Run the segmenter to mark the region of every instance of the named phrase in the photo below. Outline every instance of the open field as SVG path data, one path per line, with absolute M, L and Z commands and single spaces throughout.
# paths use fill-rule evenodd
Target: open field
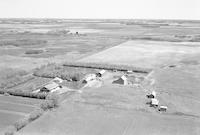
M 200 119 L 194 116 L 190 115 L 178 115 L 182 113 L 175 113 L 178 109 L 171 112 L 161 114 L 154 109 L 145 104 L 146 100 L 145 93 L 143 90 L 129 87 L 121 86 L 113 86 L 107 85 L 100 88 L 90 88 L 84 89 L 83 94 L 75 94 L 70 97 L 63 103 L 61 107 L 54 111 L 43 116 L 38 120 L 35 121 L 19 132 L 20 135 L 28 135 L 47 134 L 51 135 L 60 134 L 66 134 L 66 133 L 70 135 L 75 134 L 99 135 L 106 134 L 113 135 L 117 134 L 121 135 L 122 134 L 127 135 L 131 134 L 146 135 L 146 134 L 153 135 L 157 134 L 168 135 L 174 134 L 181 135 L 198 135 L 200 128 Z M 55 124 L 48 124 L 53 123 Z
M 155 83 L 153 87 L 155 88 L 155 90 L 159 93 L 160 97 L 159 97 L 162 102 L 163 100 L 163 104 L 167 104 L 171 111 L 175 109 L 180 112 L 187 114 L 193 115 L 200 116 L 200 110 L 199 112 L 200 104 L 200 99 L 199 101 L 200 93 L 200 76 L 199 71 L 200 73 L 200 67 L 196 65 L 183 65 L 180 67 L 168 68 L 156 70 L 154 74 L 152 74 L 152 78 L 155 79 Z
M 161 67 L 172 64 L 177 63 L 184 60 L 186 58 L 194 56 L 199 56 L 200 50 L 200 48 L 199 43 L 190 43 L 188 42 L 180 43 L 162 42 L 154 41 L 128 41 L 119 45 L 93 55 L 84 58 L 78 61 L 81 62 L 92 62 L 110 64 L 127 65 L 136 66 L 134 67 L 143 68 L 147 68 L 151 69 Z
M 80 27 L 81 24 L 73 24 L 69 22 L 57 23 L 52 20 L 52 24 L 45 21 L 45 24 L 39 20 L 34 20 L 37 21 L 33 24 L 30 20 L 30 22 L 26 20 L 21 20 L 19 25 L 14 23 L 20 20 L 11 20 L 7 25 L 5 19 L 0 25 L 0 39 L 1 37 L 0 46 L 0 53 L 1 57 L 0 60 L 1 64 L 0 65 L 0 69 L 3 68 L 13 67 L 14 68 L 22 68 L 26 70 L 30 70 L 45 64 L 53 62 L 55 63 L 59 63 L 67 61 L 72 61 L 80 58 L 87 55 L 92 54 L 105 49 L 122 43 L 125 39 L 113 37 L 109 37 L 102 35 L 97 35 L 93 33 L 101 32 L 101 30 L 91 28 L 90 30 L 87 26 Z M 79 31 L 79 34 L 74 34 Z M 23 23 L 27 21 L 26 25 Z
M 6 96 L 0 95 L 0 130 L 2 131 L 8 126 L 12 124 L 18 120 L 25 117 L 26 116 L 30 113 L 36 108 L 38 107 L 38 106 L 41 102 L 41 100 L 35 99 L 24 98 L 11 96 Z

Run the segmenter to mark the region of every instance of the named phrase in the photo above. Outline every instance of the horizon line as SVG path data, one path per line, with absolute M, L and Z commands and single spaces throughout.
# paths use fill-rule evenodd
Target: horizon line
M 171 20 L 180 21 L 178 20 L 183 21 L 200 21 L 200 19 L 185 19 L 179 18 L 174 19 L 170 18 L 170 19 L 165 18 L 167 19 L 159 18 L 70 18 L 54 17 L 0 17 L 0 19 L 53 19 L 51 20 L 55 19 L 59 19 L 72 20 L 169 20 L 169 21 Z

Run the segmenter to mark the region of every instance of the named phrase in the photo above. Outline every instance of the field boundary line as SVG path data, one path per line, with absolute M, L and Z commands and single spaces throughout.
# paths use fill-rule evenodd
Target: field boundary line
M 25 106 L 30 107 L 35 107 L 35 105 L 32 105 L 20 103 L 16 103 L 12 102 L 2 101 L 0 99 L 0 103 L 10 104 L 17 105 Z
M 29 115 L 26 113 L 19 112 L 15 111 L 3 110 L 1 110 L 0 108 L 0 113 L 13 114 L 18 115 L 25 116 Z

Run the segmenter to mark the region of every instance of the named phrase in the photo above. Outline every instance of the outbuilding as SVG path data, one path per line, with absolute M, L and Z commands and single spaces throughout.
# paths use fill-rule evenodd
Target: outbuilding
M 168 107 L 166 106 L 160 106 L 158 110 L 161 111 L 166 112 Z
M 158 107 L 159 101 L 157 99 L 153 98 L 151 100 L 151 106 L 154 107 Z
M 114 81 L 112 82 L 116 84 L 128 85 L 128 80 L 126 76 L 124 75 L 118 79 Z
M 150 95 L 149 93 L 147 96 L 149 98 L 155 98 L 156 96 L 156 92 L 154 91 L 152 91 Z
M 58 84 L 54 82 L 50 82 L 52 83 L 49 83 L 41 88 L 40 91 L 41 92 L 53 92 L 60 89 L 61 88 L 63 87 Z
M 96 74 L 97 77 L 102 77 L 102 75 L 107 71 L 104 70 L 102 70 L 97 73 Z
M 133 71 L 131 70 L 127 70 L 128 75 L 129 74 L 133 73 Z

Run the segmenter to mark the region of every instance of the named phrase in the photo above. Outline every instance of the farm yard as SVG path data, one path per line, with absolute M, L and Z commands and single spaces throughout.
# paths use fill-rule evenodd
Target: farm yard
M 85 134 L 89 135 L 104 134 L 108 135 L 123 134 L 123 135 L 134 134 L 144 135 L 148 134 L 153 135 L 158 134 L 169 135 L 173 134 L 182 135 L 199 135 L 200 131 L 200 100 L 199 85 L 200 76 L 199 72 L 200 56 L 200 42 L 199 37 L 200 23 L 195 21 L 153 20 L 83 20 L 79 19 L 75 20 L 57 19 L 0 19 L 0 97 L 0 130 L 3 132 L 9 126 L 22 119 L 38 108 L 42 108 L 47 112 L 41 114 L 33 121 L 22 126 L 16 134 L 23 135 L 38 135 L 46 134 L 50 135 L 61 134 Z M 54 100 L 47 99 L 53 94 L 55 94 Z M 149 93 L 152 96 L 153 92 L 153 97 L 148 97 Z M 58 99 L 59 105 L 56 104 Z

